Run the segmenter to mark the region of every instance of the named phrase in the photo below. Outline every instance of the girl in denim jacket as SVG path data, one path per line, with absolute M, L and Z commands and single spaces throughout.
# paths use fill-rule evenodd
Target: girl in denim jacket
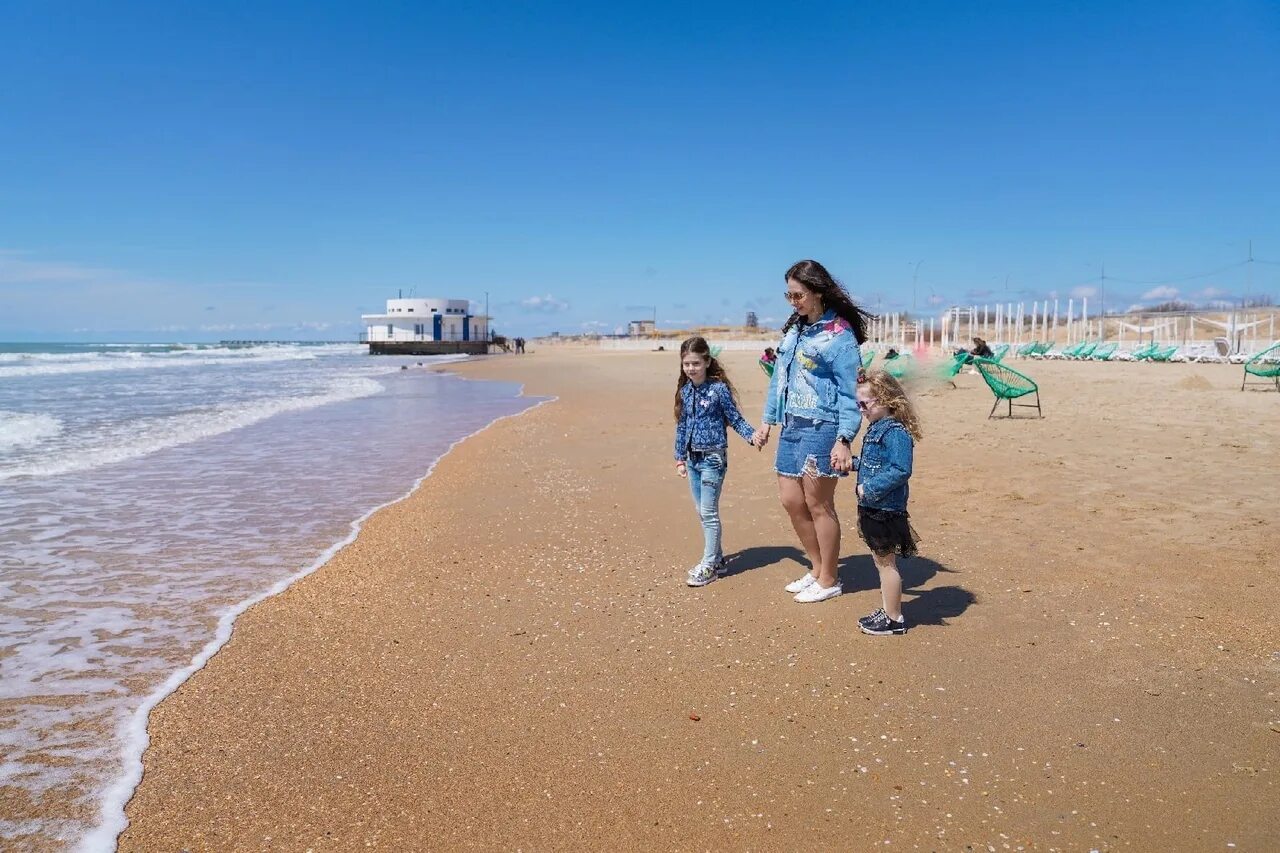
M 901 608 L 902 586 L 895 555 L 915 556 L 919 539 L 910 524 L 906 508 L 913 463 L 914 442 L 922 439 L 922 430 L 917 416 L 899 381 L 884 371 L 873 371 L 857 389 L 858 405 L 870 424 L 863 440 L 857 483 L 859 533 L 870 549 L 880 577 L 883 606 L 859 621 L 860 629 L 865 633 L 875 635 L 906 634 L 907 626 Z
M 786 273 L 786 297 L 795 310 L 784 326 L 766 401 L 762 444 L 768 440 L 771 425 L 782 424 L 775 464 L 781 500 L 810 562 L 810 571 L 784 588 L 800 603 L 819 602 L 842 594 L 837 572 L 841 531 L 834 500 L 837 481 L 852 469 L 851 443 L 862 423 L 855 401 L 856 378 L 861 362 L 858 345 L 865 340 L 868 314 L 854 304 L 845 290 L 818 261 L 806 260 L 794 264 Z
M 691 492 L 704 531 L 704 550 L 700 562 L 688 572 L 687 585 L 695 587 L 704 586 L 723 574 L 724 570 L 719 503 L 728 461 L 726 423 L 753 445 L 758 446 L 757 431 L 748 424 L 738 410 L 734 389 L 720 363 L 711 354 L 705 338 L 695 336 L 684 341 L 681 347 L 681 370 L 675 395 L 674 413 L 677 422 L 674 451 L 677 473 L 688 478 Z

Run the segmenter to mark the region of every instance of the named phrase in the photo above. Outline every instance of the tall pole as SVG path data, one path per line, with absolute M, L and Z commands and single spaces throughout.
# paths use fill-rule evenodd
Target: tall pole
M 1100 321 L 1101 329 L 1100 340 L 1105 342 L 1106 338 L 1106 319 L 1107 313 L 1105 301 L 1105 263 L 1101 263 L 1101 270 L 1100 274 L 1101 290 Z
M 486 341 L 492 340 L 492 334 L 489 315 L 489 292 L 485 291 L 485 317 Z
M 919 266 L 922 263 L 922 259 L 915 263 L 915 267 L 913 271 L 913 293 L 912 312 L 914 316 L 917 309 L 917 278 Z

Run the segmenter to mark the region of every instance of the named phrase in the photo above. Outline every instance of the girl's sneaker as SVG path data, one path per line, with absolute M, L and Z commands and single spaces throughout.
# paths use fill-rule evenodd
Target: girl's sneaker
M 716 580 L 718 576 L 714 566 L 703 563 L 693 568 L 689 573 L 686 580 L 687 585 L 691 587 L 702 587 Z
M 859 619 L 858 622 L 860 626 L 874 623 L 878 621 L 880 617 L 884 616 L 885 612 L 883 608 L 878 608 L 870 614 Z
M 878 617 L 873 621 L 868 623 L 860 623 L 860 628 L 863 633 L 871 635 L 899 635 L 907 633 L 907 627 L 904 616 L 900 621 L 891 620 L 882 609 L 878 614 L 871 614 Z
M 842 592 L 842 587 L 838 581 L 830 587 L 822 587 L 816 580 L 794 596 L 794 601 L 801 603 L 815 603 L 839 596 Z
M 815 583 L 817 579 L 811 574 L 807 573 L 798 579 L 787 584 L 784 588 L 786 592 L 794 594 L 799 593 Z

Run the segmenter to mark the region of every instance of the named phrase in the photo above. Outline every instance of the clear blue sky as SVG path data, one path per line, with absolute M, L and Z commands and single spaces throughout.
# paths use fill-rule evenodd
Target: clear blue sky
M 117 3 L 8 0 L 0 15 L 0 339 L 204 339 L 226 337 L 348 337 L 395 292 L 489 300 L 497 329 L 512 334 L 608 329 L 656 309 L 660 324 L 784 317 L 782 272 L 797 258 L 819 258 L 870 308 L 897 309 L 1087 293 L 1105 263 L 1107 306 L 1115 309 L 1172 295 L 1196 301 L 1280 290 L 1280 3 L 1269 2 L 988 2 L 608 4 L 306 2 Z M 1262 263 L 1222 269 L 1246 259 L 1249 239 Z

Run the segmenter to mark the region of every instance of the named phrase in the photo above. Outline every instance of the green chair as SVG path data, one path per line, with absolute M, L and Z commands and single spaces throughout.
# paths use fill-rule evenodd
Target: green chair
M 1078 360 L 1083 360 L 1088 359 L 1099 345 L 1100 342 L 1086 342 L 1083 346 L 1078 349 L 1074 354 L 1068 357 Z
M 1179 345 L 1172 345 L 1165 348 L 1156 350 L 1147 358 L 1152 361 L 1167 362 L 1179 349 Z
M 775 363 L 762 358 L 758 360 L 758 362 L 761 368 L 768 377 L 772 378 L 774 370 L 774 365 Z
M 1039 417 L 1043 417 L 1038 392 L 1038 386 L 1031 378 L 1008 366 L 990 359 L 976 357 L 972 361 L 995 396 L 995 402 L 989 416 L 990 420 L 1001 401 L 1007 401 L 1009 408 L 1008 417 L 1013 417 L 1012 408 L 1016 405 L 1028 408 L 1036 408 Z M 1033 394 L 1035 398 L 1034 404 L 1014 403 L 1014 401 Z
M 1158 344 L 1154 341 L 1131 352 L 1131 359 L 1138 361 L 1148 359 L 1152 353 L 1159 349 Z
M 1082 341 L 1067 347 L 1055 353 L 1055 357 L 1068 359 L 1076 357 L 1076 354 L 1084 348 L 1088 342 Z
M 882 369 L 890 375 L 898 379 L 904 379 L 914 372 L 914 359 L 909 355 L 905 353 L 901 353 L 897 358 L 891 359 L 887 359 Z
M 718 346 L 710 346 L 709 348 L 710 356 L 713 358 L 718 358 L 722 350 L 722 347 L 717 345 Z
M 871 351 L 862 353 L 862 366 L 864 370 L 869 370 L 876 357 L 876 351 Z
M 1118 348 L 1118 342 L 1109 342 L 1111 343 L 1102 344 L 1093 350 L 1089 356 L 1089 360 L 1108 361 L 1114 355 Z
M 993 351 L 993 354 L 990 359 L 997 362 L 1001 362 L 1011 349 L 1010 345 L 1005 344 L 996 347 Z
M 1019 347 L 1015 354 L 1019 357 L 1025 358 L 1037 352 L 1040 344 L 1039 340 L 1034 340 L 1029 343 Z
M 1277 391 L 1280 391 L 1280 341 L 1245 362 L 1241 390 L 1244 390 L 1246 384 L 1268 384 L 1266 380 L 1273 381 Z M 1249 382 L 1249 376 L 1255 376 L 1263 379 L 1265 383 Z

